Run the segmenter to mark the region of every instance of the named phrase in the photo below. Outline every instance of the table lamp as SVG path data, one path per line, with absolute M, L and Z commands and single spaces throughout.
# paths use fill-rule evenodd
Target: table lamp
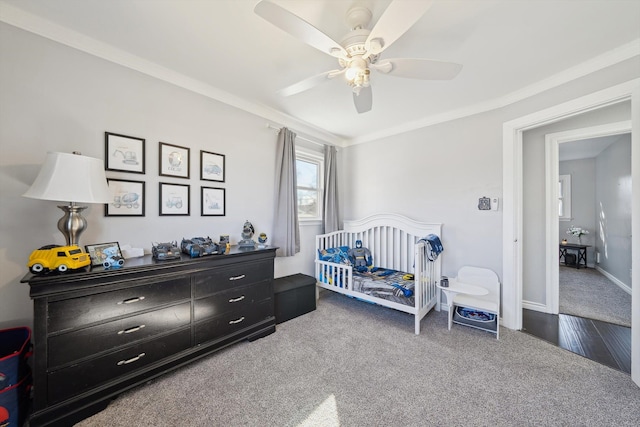
M 68 205 L 57 206 L 66 213 L 58 222 L 58 228 L 65 237 L 67 245 L 78 245 L 79 236 L 87 227 L 86 219 L 80 214 L 88 206 L 79 206 L 75 203 L 109 203 L 111 199 L 102 160 L 81 155 L 77 152 L 72 153 L 48 152 L 42 167 L 32 186 L 24 193 L 23 197 L 45 200 L 68 201 Z

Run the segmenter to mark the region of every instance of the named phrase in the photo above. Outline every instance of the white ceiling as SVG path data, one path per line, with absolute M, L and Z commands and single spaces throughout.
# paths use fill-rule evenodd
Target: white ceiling
M 624 137 L 619 134 L 608 136 L 591 138 L 566 142 L 559 144 L 559 161 L 577 160 L 597 157 L 598 155 L 613 143 Z
M 372 73 L 373 107 L 369 113 L 357 114 L 353 105 L 351 90 L 339 77 L 305 92 L 284 98 L 275 92 L 315 74 L 337 68 L 337 61 L 277 28 L 254 13 L 255 0 L 0 0 L 0 20 L 191 89 L 259 115 L 275 125 L 286 125 L 305 135 L 342 145 L 363 142 L 445 120 L 505 105 L 600 68 L 640 55 L 640 0 L 438 0 L 416 24 L 382 54 L 382 58 L 426 58 L 464 64 L 461 73 L 452 81 L 419 81 Z M 352 0 L 271 0 L 301 17 L 337 41 L 348 31 L 344 18 Z M 390 0 L 364 0 L 373 12 L 373 23 L 383 13 Z

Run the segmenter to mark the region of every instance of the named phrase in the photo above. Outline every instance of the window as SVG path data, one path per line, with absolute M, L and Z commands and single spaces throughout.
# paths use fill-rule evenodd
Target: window
M 561 220 L 571 220 L 571 175 L 560 175 L 558 185 L 559 218 Z
M 298 211 L 299 220 L 306 221 L 322 220 L 323 186 L 324 180 L 323 176 L 324 168 L 324 160 L 321 154 L 296 148 L 297 195 Z

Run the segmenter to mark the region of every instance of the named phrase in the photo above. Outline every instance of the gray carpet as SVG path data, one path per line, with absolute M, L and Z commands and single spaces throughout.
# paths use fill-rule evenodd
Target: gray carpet
M 78 424 L 83 427 L 111 426 L 431 426 L 473 425 L 478 426 L 636 426 L 640 416 L 640 390 L 627 375 L 561 349 L 529 335 L 503 328 L 498 341 L 493 334 L 457 325 L 447 332 L 445 312 L 432 312 L 423 319 L 421 336 L 413 335 L 413 317 L 326 291 L 321 293 L 318 310 L 279 325 L 276 333 L 252 343 L 243 342 L 122 395 L 105 410 Z
M 624 326 L 631 327 L 631 296 L 598 271 L 592 268 L 584 269 L 577 269 L 560 265 L 559 281 L 560 287 L 559 303 L 560 313 L 599 320 Z

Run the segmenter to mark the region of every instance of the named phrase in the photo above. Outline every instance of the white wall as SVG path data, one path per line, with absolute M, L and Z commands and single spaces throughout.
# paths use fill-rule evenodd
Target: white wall
M 107 177 L 146 181 L 146 216 L 141 218 L 104 217 L 103 205 L 90 206 L 85 212 L 89 227 L 81 237 L 80 244 L 115 241 L 149 249 L 152 241 L 180 240 L 184 237 L 208 235 L 215 239 L 221 234 L 229 234 L 233 244 L 239 240 L 243 222 L 250 219 L 258 232 L 266 232 L 270 238 L 273 219 L 273 199 L 276 134 L 265 127 L 266 120 L 199 95 L 7 25 L 0 23 L 0 151 L 0 327 L 32 324 L 32 308 L 27 285 L 19 282 L 27 272 L 26 264 L 31 251 L 45 244 L 64 244 L 64 238 L 55 225 L 63 213 L 55 206 L 59 203 L 21 198 L 35 178 L 47 151 L 79 151 L 88 156 L 104 159 L 104 131 L 146 138 L 146 175 L 107 172 Z M 189 184 L 191 188 L 191 215 L 187 217 L 159 217 L 158 212 L 158 182 Z M 191 179 L 184 179 L 158 176 L 158 141 L 188 147 L 191 151 Z M 276 277 L 299 272 L 312 274 L 314 237 L 317 227 L 302 227 L 301 253 L 289 259 L 276 259 Z M 199 180 L 199 150 L 226 154 L 226 182 L 220 184 Z M 202 185 L 226 188 L 226 217 L 200 217 L 200 189 Z

